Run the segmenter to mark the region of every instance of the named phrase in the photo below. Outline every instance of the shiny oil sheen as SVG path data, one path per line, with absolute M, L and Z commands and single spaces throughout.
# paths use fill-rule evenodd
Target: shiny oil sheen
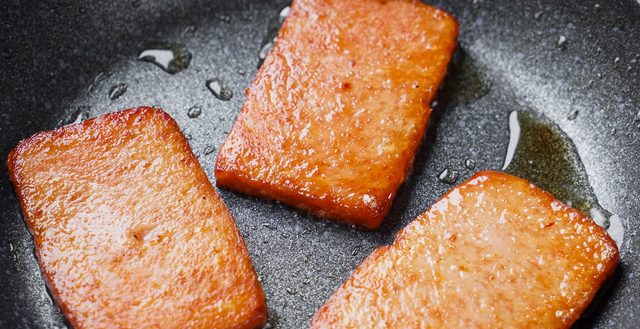
M 24 210 L 25 220 L 34 237 L 36 249 L 46 283 L 62 311 L 74 328 L 233 328 L 256 329 L 266 322 L 267 313 L 264 296 L 245 246 L 231 215 L 207 178 L 174 120 L 166 113 L 154 108 L 138 108 L 102 116 L 52 131 L 42 132 L 20 143 L 9 159 L 9 168 Z
M 373 328 L 379 326 L 390 328 L 487 328 L 497 326 L 508 328 L 570 328 L 589 304 L 605 281 L 613 275 L 619 263 L 619 254 L 615 243 L 604 230 L 580 212 L 560 202 L 548 193 L 517 177 L 493 171 L 482 171 L 449 192 L 429 209 L 399 232 L 394 243 L 374 251 L 313 317 L 311 328 Z
M 412 161 L 423 137 L 431 111 L 430 107 L 456 45 L 458 22 L 442 10 L 427 5 L 402 1 L 381 2 L 300 1 L 293 4 L 281 30 L 273 51 L 269 53 L 247 92 L 247 98 L 233 128 L 220 149 L 216 164 L 216 185 L 253 195 L 282 201 L 320 216 L 370 229 L 377 228 L 389 211 L 398 189 L 411 169 Z
M 450 13 L 460 22 L 459 49 L 483 75 L 491 77 L 491 89 L 480 99 L 447 102 L 445 95 L 482 95 L 482 88 L 459 93 L 461 77 L 444 84 L 431 114 L 429 128 L 415 158 L 411 175 L 399 189 L 393 207 L 377 231 L 362 231 L 317 217 L 277 202 L 251 197 L 225 189 L 217 189 L 230 209 L 243 236 L 266 295 L 271 327 L 286 329 L 306 328 L 312 315 L 375 248 L 392 243 L 395 233 L 430 207 L 453 186 L 438 181 L 437 177 L 448 165 L 459 172 L 458 184 L 482 169 L 500 170 L 509 138 L 506 125 L 510 111 L 523 109 L 546 115 L 573 140 L 600 203 L 623 220 L 625 230 L 620 277 L 588 322 L 576 328 L 637 329 L 640 321 L 637 303 L 640 298 L 640 240 L 638 236 L 640 206 L 639 121 L 640 43 L 634 41 L 640 33 L 640 5 L 634 0 L 607 2 L 591 0 L 562 2 L 551 0 L 532 2 L 504 0 L 426 2 Z M 215 182 L 214 167 L 217 151 L 207 151 L 221 146 L 245 100 L 244 90 L 252 83 L 258 66 L 261 41 L 268 37 L 269 22 L 291 1 L 273 0 L 209 1 L 185 0 L 125 1 L 69 0 L 53 2 L 18 0 L 5 2 L 0 11 L 0 155 L 5 158 L 20 140 L 38 132 L 104 114 L 142 105 L 156 105 L 176 119 L 209 179 Z M 33 250 L 33 240 L 25 224 L 5 165 L 0 167 L 0 328 L 64 329 L 64 318 L 47 294 Z M 172 75 L 153 64 L 139 61 L 138 56 L 154 41 L 185 45 L 194 56 L 187 69 Z M 235 93 L 227 103 L 216 98 L 206 86 L 206 79 L 222 78 Z M 127 82 L 129 90 L 115 101 L 108 98 L 111 86 Z M 449 73 L 470 77 L 475 75 L 462 72 L 468 68 L 453 59 Z M 188 110 L 197 104 L 202 112 L 197 118 L 190 118 Z M 560 36 L 567 37 L 563 50 L 556 49 Z M 573 120 L 566 119 L 575 108 L 580 114 Z M 476 161 L 472 169 L 464 165 L 467 158 Z
M 590 217 L 600 225 L 606 229 L 620 247 L 624 241 L 624 227 L 619 217 L 606 210 L 600 205 L 594 192 L 581 159 L 571 139 L 555 124 L 545 116 L 528 111 L 519 111 L 510 113 L 510 132 L 511 138 L 503 168 L 506 172 L 527 180 Z

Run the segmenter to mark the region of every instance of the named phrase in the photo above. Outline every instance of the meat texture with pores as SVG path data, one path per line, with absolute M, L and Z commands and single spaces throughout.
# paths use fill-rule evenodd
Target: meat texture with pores
M 266 322 L 267 311 L 263 294 L 244 243 L 231 215 L 209 181 L 174 120 L 163 111 L 151 108 L 138 108 L 106 115 L 77 124 L 39 133 L 21 142 L 9 156 L 8 163 L 12 179 L 21 203 L 26 222 L 35 240 L 36 252 L 46 283 L 63 313 L 75 328 L 259 328 Z
M 398 233 L 393 245 L 379 248 L 366 258 L 353 274 L 313 316 L 311 328 L 520 328 L 561 329 L 570 328 L 589 304 L 598 290 L 614 274 L 619 262 L 618 248 L 603 228 L 575 209 L 563 204 L 548 193 L 519 178 L 504 173 L 483 171 L 452 190 Z
M 269 53 L 247 92 L 247 98 L 237 120 L 219 152 L 215 172 L 218 185 L 253 195 L 282 201 L 324 217 L 372 229 L 377 228 L 389 210 L 398 188 L 407 176 L 417 149 L 423 137 L 431 110 L 430 105 L 444 76 L 452 53 L 457 48 L 458 23 L 452 16 L 441 10 L 417 1 L 397 0 L 295 0 L 280 32 L 274 49 Z

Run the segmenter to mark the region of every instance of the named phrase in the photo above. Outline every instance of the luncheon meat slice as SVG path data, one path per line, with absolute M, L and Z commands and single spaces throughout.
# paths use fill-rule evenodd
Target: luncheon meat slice
M 138 108 L 109 114 L 74 125 L 39 133 L 21 142 L 9 156 L 8 165 L 29 228 L 33 234 L 37 255 L 46 283 L 65 316 L 77 328 L 258 328 L 266 322 L 265 300 L 245 245 L 227 208 L 212 186 L 174 120 L 161 110 L 150 108 Z
M 272 49 L 247 92 L 247 98 L 236 122 L 219 152 L 215 173 L 218 185 L 253 195 L 282 201 L 322 216 L 373 229 L 377 227 L 388 212 L 398 189 L 410 170 L 415 153 L 423 137 L 431 110 L 430 105 L 445 73 L 452 53 L 457 45 L 458 23 L 452 16 L 441 10 L 416 1 L 398 0 L 295 0 Z
M 570 328 L 589 304 L 604 282 L 611 277 L 619 263 L 618 247 L 604 230 L 580 212 L 562 203 L 546 192 L 521 179 L 502 173 L 487 171 L 477 174 L 463 184 L 453 189 L 424 213 L 399 232 L 393 245 L 379 248 L 371 254 L 313 317 L 311 328 Z

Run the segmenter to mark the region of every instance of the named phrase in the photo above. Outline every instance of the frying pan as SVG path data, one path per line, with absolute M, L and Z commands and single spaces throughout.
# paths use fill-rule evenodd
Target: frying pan
M 640 328 L 640 271 L 638 221 L 640 210 L 640 62 L 640 3 L 633 0 L 600 2 L 586 1 L 439 0 L 430 3 L 451 13 L 460 21 L 460 45 L 430 122 L 429 129 L 415 159 L 413 171 L 401 188 L 390 213 L 377 231 L 364 231 L 309 215 L 278 202 L 258 199 L 223 189 L 218 189 L 234 216 L 246 243 L 267 298 L 270 328 L 305 328 L 312 315 L 375 247 L 391 243 L 396 232 L 421 213 L 453 186 L 436 178 L 446 167 L 460 174 L 455 183 L 461 183 L 478 170 L 502 168 L 509 139 L 508 118 L 511 111 L 527 111 L 546 116 L 573 141 L 589 184 L 603 207 L 620 217 L 625 239 L 620 245 L 622 263 L 616 279 L 591 313 L 575 327 L 596 328 Z M 62 0 L 56 1 L 4 0 L 0 1 L 0 156 L 3 160 L 19 141 L 37 132 L 93 116 L 143 105 L 161 107 L 178 122 L 212 183 L 216 153 L 235 120 L 260 61 L 258 54 L 268 37 L 270 23 L 287 1 L 141 0 L 111 2 Z M 21 208 L 4 165 L 0 167 L 0 328 L 65 328 L 65 319 L 48 295 L 33 253 L 33 241 L 22 219 Z M 139 54 L 155 42 L 184 46 L 193 57 L 186 69 L 172 75 L 152 63 L 137 60 Z M 234 95 L 229 101 L 219 100 L 208 90 L 206 81 L 216 78 L 223 80 Z M 109 97 L 113 85 L 126 84 L 127 90 L 115 100 Z M 187 115 L 194 105 L 201 109 L 198 117 Z M 475 161 L 475 169 L 465 166 L 466 159 Z

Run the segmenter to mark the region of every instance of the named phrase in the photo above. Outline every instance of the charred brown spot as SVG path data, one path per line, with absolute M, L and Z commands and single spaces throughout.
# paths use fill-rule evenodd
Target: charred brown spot
M 453 242 L 457 240 L 457 236 L 454 234 L 450 236 L 449 239 L 452 243 Z
M 546 223 L 543 228 L 547 228 L 552 226 L 555 225 L 555 222 L 550 222 L 552 223 Z
M 351 83 L 347 82 L 341 82 L 339 87 L 343 90 L 347 90 L 351 89 L 352 86 Z

